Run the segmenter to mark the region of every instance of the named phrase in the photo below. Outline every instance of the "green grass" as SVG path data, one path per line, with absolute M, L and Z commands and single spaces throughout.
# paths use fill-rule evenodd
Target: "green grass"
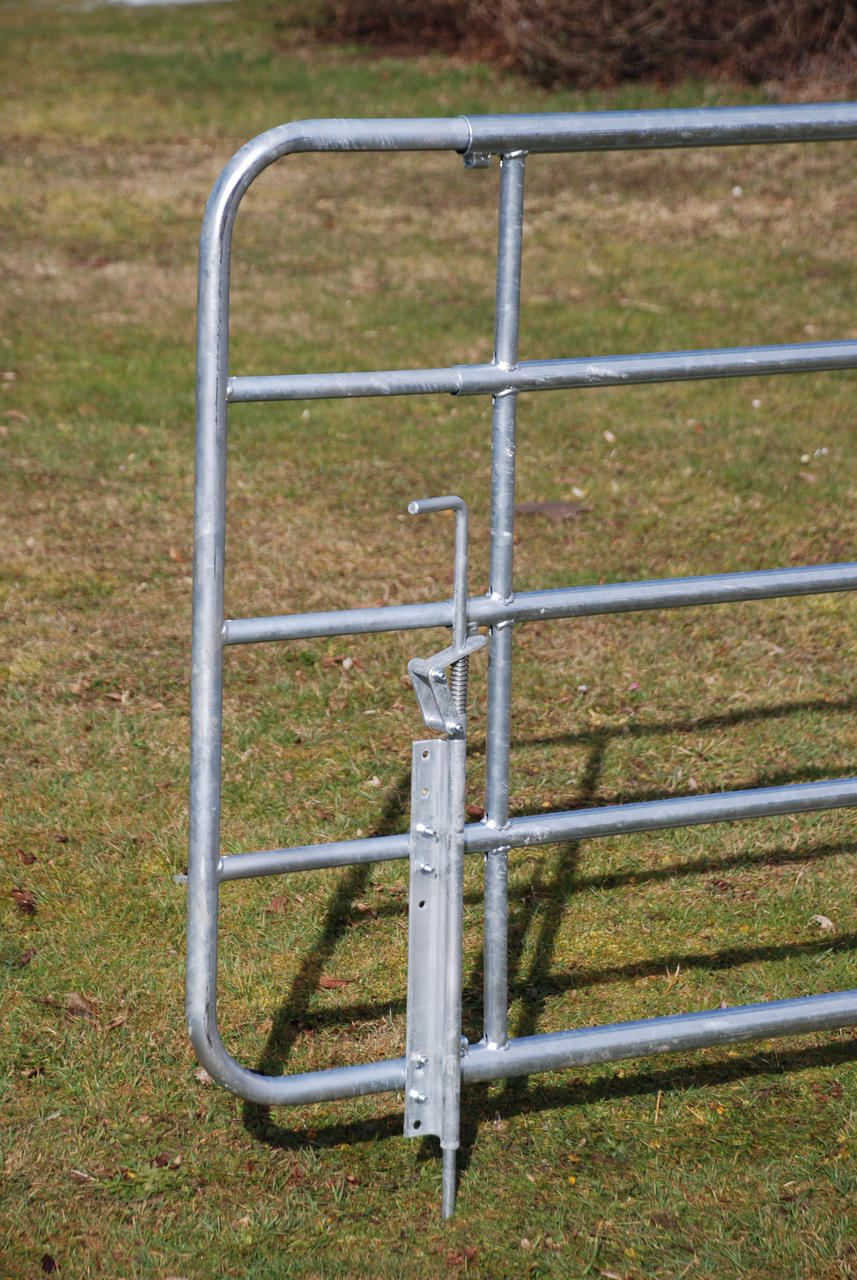
M 439 1224 L 439 1165 L 433 1146 L 401 1139 L 401 1098 L 384 1096 L 266 1114 L 197 1079 L 182 1016 L 184 894 L 171 880 L 185 860 L 195 258 L 201 208 L 220 166 L 248 136 L 283 119 L 329 115 L 428 114 L 765 100 L 765 94 L 702 84 L 604 95 L 548 94 L 489 69 L 432 56 L 403 60 L 311 44 L 296 9 L 253 3 L 133 10 L 9 4 L 0 10 L 3 266 L 0 384 L 3 775 L 0 1276 L 37 1277 L 53 1258 L 63 1277 L 496 1276 L 857 1277 L 856 1042 L 848 1031 L 467 1089 L 457 1218 Z M 521 346 L 525 357 L 853 336 L 856 177 L 848 149 L 834 145 L 683 154 L 533 158 L 528 164 Z M 846 595 L 518 628 L 511 802 L 515 813 L 845 775 L 855 771 L 855 611 Z M 521 397 L 518 499 L 586 498 L 592 509 L 561 525 L 522 515 L 515 535 L 518 588 L 851 559 L 856 538 L 852 375 L 832 375 Z M 514 1035 L 851 986 L 857 925 L 854 818 L 846 812 L 662 833 L 513 855 L 510 877 L 510 1024 Z M 236 229 L 231 352 L 234 372 L 430 365 L 490 358 L 496 170 L 466 172 L 455 157 L 298 157 L 266 173 L 248 196 Z M 238 408 L 231 414 L 228 609 L 235 615 L 434 597 L 449 592 L 451 529 L 404 515 L 409 497 L 458 490 L 472 505 L 472 589 L 484 589 L 487 569 L 489 407 L 481 400 L 417 399 Z M 419 634 L 234 650 L 227 655 L 223 844 L 230 851 L 406 828 L 410 740 L 422 732 L 405 665 L 438 639 Z M 225 1042 L 244 1063 L 275 1073 L 396 1055 L 403 1050 L 407 912 L 403 866 L 392 864 L 225 886 L 222 896 L 221 1013 Z M 466 872 L 464 1031 L 481 1035 L 481 870 L 475 858 Z M 479 804 L 484 742 L 484 658 L 474 661 L 468 801 Z

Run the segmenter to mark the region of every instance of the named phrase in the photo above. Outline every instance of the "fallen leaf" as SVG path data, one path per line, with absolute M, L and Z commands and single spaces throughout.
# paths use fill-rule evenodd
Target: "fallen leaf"
M 204 1067 L 200 1066 L 194 1072 L 195 1079 L 203 1086 L 208 1086 L 213 1083 L 213 1079 Z
M 29 948 L 21 953 L 17 961 L 16 967 L 21 968 L 26 967 L 36 955 L 35 949 Z
M 458 1267 L 464 1266 L 468 1262 L 473 1261 L 477 1255 L 477 1250 L 476 1246 L 463 1246 L 460 1248 L 449 1252 L 446 1256 L 446 1262 L 447 1268 Z
M 44 1273 L 51 1274 L 58 1272 L 58 1265 L 56 1261 L 49 1253 L 45 1253 L 41 1259 L 41 1269 Z
M 331 976 L 325 976 L 319 977 L 318 985 L 321 989 L 332 990 L 344 988 L 352 980 Z
M 372 777 L 367 780 L 366 785 L 376 788 L 380 787 L 382 785 L 381 780 L 377 775 L 373 775 Z
M 16 852 L 18 860 L 24 865 L 29 866 L 33 865 L 36 861 L 35 855 L 28 851 L 18 849 Z
M 542 516 L 558 523 L 568 519 L 577 518 L 581 513 L 592 510 L 592 504 L 588 503 L 554 500 L 552 501 L 535 501 L 516 504 L 515 509 L 516 514 Z
M 182 563 L 183 559 L 182 555 L 176 547 L 171 545 L 168 549 L 168 555 L 170 560 L 176 563 Z
M 97 1019 L 98 1013 L 96 1004 L 89 998 L 81 993 L 71 992 L 65 996 L 63 1008 L 70 1017 L 80 1017 L 92 1020 Z
M 31 891 L 17 887 L 10 890 L 10 895 L 18 910 L 22 914 L 31 916 L 35 914 L 36 910 L 35 894 Z
M 467 805 L 467 816 L 473 820 L 478 821 L 485 817 L 485 811 L 482 806 L 475 804 Z
M 288 908 L 289 903 L 287 897 L 282 895 L 275 895 L 270 900 L 266 908 L 266 912 L 273 914 L 285 912 Z
M 809 923 L 818 927 L 823 932 L 828 932 L 835 931 L 835 925 L 827 916 L 819 914 L 811 916 Z

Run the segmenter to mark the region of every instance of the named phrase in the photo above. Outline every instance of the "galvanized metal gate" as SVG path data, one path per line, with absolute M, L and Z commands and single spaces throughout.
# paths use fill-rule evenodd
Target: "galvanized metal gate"
M 520 392 L 851 368 L 857 366 L 857 341 L 518 362 L 518 326 L 525 157 L 529 153 L 665 148 L 857 138 L 857 103 L 798 106 L 428 119 L 305 121 L 271 129 L 243 147 L 225 167 L 208 200 L 201 237 L 199 281 L 186 1019 L 197 1056 L 214 1078 L 247 1099 L 274 1107 L 386 1091 L 405 1091 L 405 1134 L 438 1134 L 443 1150 L 443 1213 L 453 1212 L 460 1085 L 570 1066 L 857 1024 L 857 990 L 513 1039 L 507 1035 L 507 855 L 511 849 L 619 834 L 857 805 L 857 777 L 509 818 L 510 700 L 513 628 L 520 622 L 849 590 L 857 587 L 857 563 L 514 593 L 513 530 L 516 400 Z M 499 216 L 494 352 L 492 363 L 416 370 L 229 377 L 227 362 L 230 245 L 234 217 L 245 190 L 268 165 L 287 154 L 316 151 L 450 151 L 477 167 L 499 156 Z M 455 600 L 230 620 L 223 615 L 227 405 L 260 401 L 435 394 L 492 396 L 490 578 L 488 595 L 466 599 L 466 509 L 454 496 L 412 504 L 413 511 L 456 510 Z M 414 742 L 410 834 L 220 856 L 222 651 L 226 645 L 451 626 L 452 646 L 408 666 L 427 726 L 445 735 Z M 244 878 L 402 858 L 411 859 L 406 1056 L 292 1076 L 266 1077 L 238 1065 L 221 1044 L 216 1021 L 218 892 L 221 883 Z M 461 879 L 464 853 L 484 855 L 484 1037 L 472 1046 L 461 1040 Z M 464 824 L 466 666 L 468 653 L 486 643 L 479 628 L 488 628 L 489 661 L 484 821 Z

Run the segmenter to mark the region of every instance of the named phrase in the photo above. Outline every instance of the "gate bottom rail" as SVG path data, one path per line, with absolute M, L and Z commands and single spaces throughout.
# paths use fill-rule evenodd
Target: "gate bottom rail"
M 515 1038 L 500 1047 L 490 1047 L 481 1042 L 468 1046 L 461 1059 L 461 1083 L 466 1084 L 728 1044 L 837 1029 L 857 1025 L 857 988 L 837 992 L 650 1018 Z M 261 1075 L 241 1066 L 228 1054 L 217 1037 L 196 1045 L 200 1058 L 212 1077 L 247 1100 L 263 1106 L 296 1105 L 405 1090 L 406 1057 L 279 1077 Z

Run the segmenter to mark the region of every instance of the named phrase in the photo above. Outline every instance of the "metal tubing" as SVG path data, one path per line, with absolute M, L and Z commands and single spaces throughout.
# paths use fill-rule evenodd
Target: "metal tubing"
M 834 780 L 658 800 L 557 813 L 540 814 L 512 819 L 500 837 L 511 847 L 522 847 L 719 822 L 768 817 L 857 805 L 857 777 Z M 482 843 L 477 836 L 473 844 Z
M 494 342 L 494 364 L 503 376 L 517 364 L 521 267 L 524 181 L 524 154 L 503 154 L 500 171 Z M 514 515 L 516 394 L 507 386 L 494 395 L 492 405 L 491 482 L 489 569 L 489 595 L 492 600 L 506 605 L 513 597 L 513 537 Z M 491 626 L 486 717 L 485 811 L 487 823 L 498 830 L 508 821 L 512 626 L 506 619 Z M 484 870 L 484 1035 L 488 1044 L 503 1045 L 507 1038 L 508 975 L 507 970 L 507 849 L 501 845 L 486 854 Z
M 461 1081 L 471 1083 L 552 1070 L 750 1040 L 802 1034 L 857 1024 L 857 989 L 840 992 L 656 1018 L 513 1039 L 500 1049 L 474 1044 L 461 1059 Z M 401 1058 L 279 1077 L 263 1076 L 232 1063 L 231 1071 L 218 1071 L 217 1080 L 248 1100 L 266 1106 L 292 1105 L 403 1090 L 405 1082 L 405 1059 Z
M 226 1052 L 216 1028 L 217 903 L 219 879 L 239 878 L 241 865 L 253 875 L 305 865 L 339 865 L 336 854 L 397 856 L 397 837 L 307 850 L 270 851 L 221 861 L 219 853 L 222 645 L 263 638 L 258 630 L 281 630 L 281 620 L 239 620 L 231 636 L 223 617 L 225 522 L 226 405 L 261 390 L 264 394 L 413 394 L 430 391 L 493 395 L 513 403 L 515 391 L 854 367 L 854 343 L 621 357 L 600 361 L 536 361 L 520 367 L 510 349 L 513 315 L 506 307 L 513 284 L 514 248 L 498 266 L 498 353 L 492 366 L 342 376 L 351 382 L 317 382 L 341 375 L 307 375 L 304 379 L 236 380 L 226 389 L 230 246 L 234 220 L 244 192 L 267 166 L 290 152 L 448 150 L 464 153 L 504 152 L 502 187 L 512 190 L 520 158 L 510 152 L 689 146 L 857 138 L 857 103 L 813 106 L 697 110 L 409 120 L 330 120 L 297 122 L 272 129 L 247 143 L 224 168 L 209 197 L 202 229 L 199 262 L 190 796 L 186 1005 L 189 1033 L 200 1061 L 215 1079 L 246 1098 L 264 1105 L 285 1105 L 403 1088 L 403 1059 L 288 1077 L 264 1077 L 239 1066 Z M 463 1076 L 474 1079 L 739 1039 L 827 1028 L 856 1022 L 854 991 L 820 997 L 563 1034 L 540 1041 L 528 1037 L 503 1049 L 476 1048 L 463 1061 Z M 631 831 L 836 807 L 857 802 L 857 778 L 717 796 L 695 797 L 512 820 L 500 830 L 488 823 L 464 831 L 464 844 L 471 851 L 544 843 Z M 845 580 L 820 588 L 815 569 L 779 590 L 730 594 L 747 575 L 725 575 L 712 590 L 679 579 L 674 593 L 664 584 L 630 584 L 603 597 L 594 612 L 619 610 L 662 606 L 842 589 Z M 542 601 L 536 612 L 516 612 L 511 597 L 511 545 L 503 551 L 492 543 L 492 597 L 477 607 L 501 636 L 516 617 L 569 616 L 570 593 L 529 593 Z M 501 404 L 495 419 L 495 442 L 506 455 L 495 509 L 502 514 L 510 502 L 514 416 Z M 450 625 L 450 602 L 438 602 L 407 613 L 408 625 Z M 499 661 L 494 676 L 494 725 L 501 723 L 503 675 Z M 503 813 L 503 785 L 492 763 L 493 816 Z M 351 610 L 328 617 L 365 620 L 378 611 Z M 505 215 L 514 241 L 515 201 L 511 200 Z M 496 536 L 512 537 L 510 522 Z M 584 612 L 587 597 L 575 594 Z
M 452 643 L 457 647 L 463 647 L 467 636 L 467 582 L 468 560 L 468 511 L 466 503 L 457 495 L 445 495 L 428 499 L 415 500 L 408 504 L 408 512 L 413 515 L 430 514 L 448 510 L 453 510 L 455 517 L 452 626 Z M 465 707 L 458 707 L 458 711 L 465 712 Z
M 191 721 L 186 974 L 186 1014 L 189 1036 L 199 1059 L 213 1077 L 224 1083 L 243 1078 L 242 1070 L 224 1050 L 216 1027 L 217 927 L 222 721 L 222 664 L 225 534 L 227 367 L 229 310 L 229 272 L 232 230 L 240 201 L 253 180 L 271 163 L 290 152 L 314 150 L 465 150 L 471 135 L 464 121 L 408 120 L 350 122 L 327 121 L 291 124 L 268 131 L 242 147 L 220 173 L 207 202 L 200 238 L 198 281 Z
M 462 1062 L 462 1077 L 465 1084 L 552 1070 L 752 1040 L 802 1034 L 857 1024 L 857 989 L 833 993 L 689 1013 L 514 1039 L 498 1051 L 480 1044 L 473 1046 Z
M 779 816 L 792 813 L 813 812 L 857 805 L 857 777 L 701 795 L 524 816 L 510 819 L 501 832 L 485 821 L 464 826 L 464 853 L 486 853 L 497 848 L 527 847 L 710 823 Z M 408 857 L 408 834 L 234 854 L 219 861 L 218 876 L 223 881 L 401 859 Z
M 857 366 L 857 340 L 769 345 L 744 348 L 727 348 L 525 361 L 508 370 L 494 363 L 453 366 L 449 368 L 235 377 L 229 380 L 228 397 L 231 403 L 435 394 L 469 395 L 492 394 L 507 388 L 525 392 L 598 387 L 848 369 Z
M 662 109 L 505 116 L 477 116 L 467 118 L 471 134 L 470 153 L 495 153 L 515 146 L 534 152 L 648 149 L 852 139 L 857 137 L 857 103 L 833 103 L 772 107 Z
M 621 583 L 518 593 L 509 603 L 486 596 L 471 597 L 466 605 L 469 622 L 484 626 L 506 621 L 546 620 L 658 609 L 666 609 L 847 591 L 857 588 L 857 562 Z M 448 600 L 444 601 L 230 620 L 224 624 L 223 643 L 229 645 L 387 632 L 453 625 L 453 604 Z
M 403 834 L 355 839 L 321 844 L 264 850 L 229 855 L 218 860 L 218 877 L 221 882 L 260 877 L 273 874 L 284 874 L 396 860 L 408 857 L 408 833 Z

